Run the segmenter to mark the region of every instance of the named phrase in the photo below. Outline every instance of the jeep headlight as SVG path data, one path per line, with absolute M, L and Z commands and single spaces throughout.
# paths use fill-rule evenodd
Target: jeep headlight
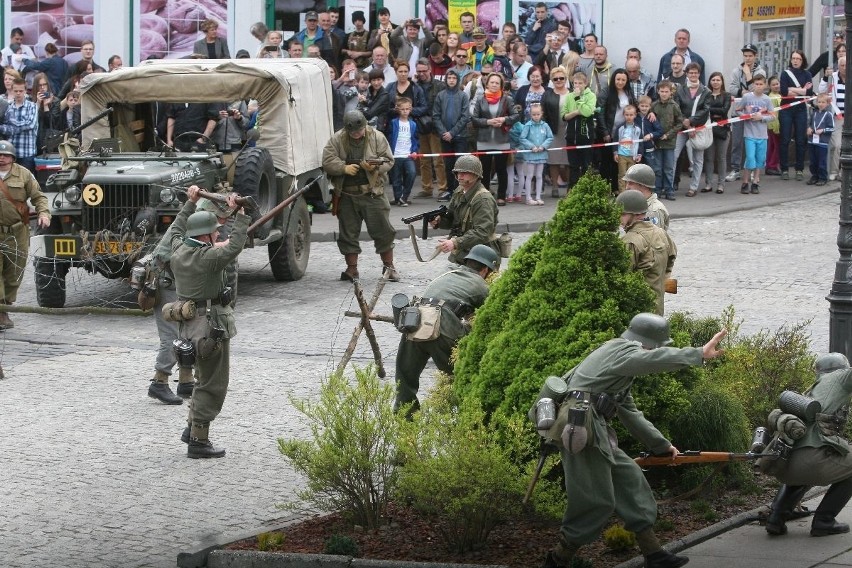
M 177 196 L 175 191 L 170 188 L 163 188 L 160 193 L 160 201 L 167 204 L 175 201 Z
M 82 192 L 79 185 L 74 185 L 67 187 L 64 191 L 64 196 L 66 200 L 70 203 L 76 203 L 80 201 L 82 194 Z

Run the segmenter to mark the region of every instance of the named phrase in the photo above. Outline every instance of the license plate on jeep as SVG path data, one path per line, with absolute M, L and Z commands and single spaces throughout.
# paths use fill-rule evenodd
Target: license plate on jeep
M 128 254 L 142 247 L 142 242 L 127 241 L 123 242 L 112 240 L 107 241 L 94 241 L 94 254 Z

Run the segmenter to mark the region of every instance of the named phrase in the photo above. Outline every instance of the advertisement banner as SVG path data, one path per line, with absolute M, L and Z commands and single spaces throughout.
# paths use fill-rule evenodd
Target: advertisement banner
M 568 20 L 571 24 L 574 38 L 581 38 L 586 34 L 593 33 L 601 36 L 600 23 L 602 19 L 602 1 L 586 2 L 568 2 L 545 0 L 549 14 L 557 21 Z M 535 6 L 541 0 L 517 0 L 514 11 L 518 25 L 518 32 L 521 37 L 525 37 L 535 22 Z
M 81 43 L 94 38 L 94 0 L 57 0 L 59 1 L 34 3 L 22 2 L 12 2 L 10 28 L 20 28 L 23 32 L 22 51 L 12 56 L 11 65 L 17 69 L 20 67 L 19 62 L 14 60 L 16 55 L 29 55 L 28 51 L 40 59 L 45 57 L 44 46 L 48 43 L 53 43 L 58 49 L 58 55 L 64 57 L 70 66 L 81 59 L 80 49 Z M 9 65 L 9 61 L 4 61 L 3 65 Z
M 791 18 L 805 18 L 805 0 L 741 0 L 741 20 L 751 22 L 765 20 L 769 20 Z
M 197 40 L 204 38 L 204 32 L 200 30 L 201 23 L 209 19 L 218 23 L 217 36 L 227 40 L 228 28 L 228 0 L 203 0 L 196 2 L 175 3 L 146 0 L 138 0 L 140 16 L 140 34 L 139 39 L 140 59 L 170 59 L 186 57 L 192 54 L 194 45 Z M 236 51 L 230 46 L 231 55 Z
M 351 17 L 355 11 L 363 11 L 366 21 L 364 27 L 367 29 L 371 29 L 370 15 L 370 0 L 347 0 L 345 4 L 345 29 L 346 33 L 349 33 L 355 29 Z
M 433 29 L 437 22 L 446 21 L 451 31 L 457 33 L 461 32 L 460 15 L 464 12 L 470 12 L 476 14 L 476 25 L 482 27 L 490 38 L 496 38 L 500 33 L 503 21 L 503 3 L 499 0 L 420 0 L 420 14 L 425 14 L 424 23 L 429 30 Z

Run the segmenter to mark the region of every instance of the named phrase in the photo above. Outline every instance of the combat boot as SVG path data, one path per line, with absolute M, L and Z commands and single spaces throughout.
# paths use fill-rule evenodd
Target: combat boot
M 161 371 L 156 371 L 148 390 L 148 396 L 169 405 L 178 405 L 182 404 L 183 400 L 172 392 L 168 384 L 169 375 Z
M 216 448 L 209 440 L 209 422 L 204 423 L 193 421 L 190 430 L 188 449 L 187 456 L 194 459 L 203 458 L 219 458 L 224 456 L 226 452 L 223 448 Z
M 653 530 L 649 528 L 636 534 L 637 545 L 645 558 L 645 566 L 648 568 L 677 568 L 686 564 L 689 562 L 689 558 L 675 555 L 662 548 L 659 540 Z
M 565 542 L 563 538 L 560 538 L 560 542 L 552 549 L 546 555 L 542 568 L 568 568 L 571 564 L 574 557 L 580 546 Z
M 847 533 L 851 530 L 848 524 L 836 522 L 836 517 L 852 497 L 852 477 L 831 485 L 815 511 L 810 532 L 811 536 L 818 537 Z
M 3 311 L 4 312 L 0 312 L 0 331 L 8 329 L 14 328 L 14 322 L 10 318 L 7 312 Z M 2 302 L 7 305 L 11 305 L 11 302 L 6 302 Z
M 358 267 L 358 253 L 348 253 L 344 255 L 347 267 L 346 270 L 341 273 L 340 280 L 352 282 L 359 278 Z
M 191 426 L 188 424 L 183 430 L 180 438 L 182 443 L 189 444 L 190 442 L 191 430 Z
M 179 382 L 176 391 L 177 395 L 183 398 L 191 398 L 195 384 L 192 368 L 185 368 L 181 367 L 179 370 Z
M 771 506 L 771 510 L 766 522 L 765 529 L 768 534 L 775 536 L 780 536 L 787 533 L 786 520 L 790 519 L 790 514 L 795 506 L 801 499 L 809 486 L 794 486 L 782 485 Z
M 380 254 L 383 265 L 383 275 L 386 277 L 388 281 L 395 282 L 400 282 L 400 277 L 394 265 L 393 250 L 389 250 Z

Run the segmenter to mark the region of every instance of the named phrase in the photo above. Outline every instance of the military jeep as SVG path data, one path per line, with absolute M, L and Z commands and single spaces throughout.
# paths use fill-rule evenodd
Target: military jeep
M 328 67 L 321 59 L 216 61 L 209 60 L 147 61 L 138 67 L 87 76 L 81 86 L 81 123 L 95 121 L 83 130 L 80 148 L 68 143 L 61 146 L 62 168 L 50 176 L 44 188 L 53 217 L 51 227 L 36 232 L 31 239 L 37 302 L 42 307 L 63 307 L 66 299 L 66 276 L 71 268 L 81 268 L 111 279 L 128 277 L 133 263 L 151 250 L 186 201 L 185 189 L 194 184 L 209 190 L 219 186 L 253 198 L 258 205 L 252 219 L 270 210 L 320 175 L 322 150 L 333 131 Z M 167 148 L 157 134 L 158 102 L 194 103 L 228 102 L 256 98 L 259 108 L 256 145 L 234 154 L 223 154 L 210 145 L 196 151 L 182 152 Z M 307 201 L 303 195 L 254 231 L 248 246 L 267 246 L 271 272 L 277 281 L 299 280 L 306 271 L 310 250 L 311 217 Z M 310 190 L 327 203 L 327 183 L 314 182 Z

